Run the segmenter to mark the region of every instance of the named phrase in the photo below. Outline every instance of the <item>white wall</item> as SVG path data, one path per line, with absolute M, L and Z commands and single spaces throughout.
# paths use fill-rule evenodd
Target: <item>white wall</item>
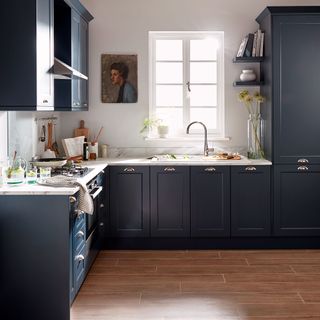
M 77 113 L 61 113 L 61 137 L 68 137 L 72 136 L 74 128 L 78 127 L 79 119 L 84 119 L 91 132 L 97 133 L 101 125 L 105 127 L 99 142 L 107 143 L 113 147 L 141 147 L 164 146 L 168 143 L 144 141 L 139 134 L 143 119 L 148 115 L 148 31 L 160 31 L 165 30 L 184 31 L 221 30 L 225 32 L 225 91 L 226 135 L 231 137 L 230 141 L 225 143 L 226 147 L 241 147 L 246 146 L 246 123 L 247 115 L 243 106 L 238 103 L 236 96 L 239 89 L 232 86 L 233 81 L 239 77 L 240 72 L 246 65 L 233 64 L 232 59 L 237 51 L 240 42 L 247 33 L 255 31 L 258 26 L 255 19 L 266 6 L 295 5 L 320 5 L 320 0 L 284 0 L 174 0 L 81 0 L 95 18 L 90 24 L 89 61 L 90 93 L 89 97 L 90 105 L 90 111 Z M 137 104 L 107 104 L 101 103 L 101 67 L 100 62 L 102 53 L 138 54 L 138 85 L 139 99 Z M 199 146 L 199 142 L 193 142 L 192 144 Z
M 7 112 L 0 112 L 0 161 L 6 159 L 7 155 Z

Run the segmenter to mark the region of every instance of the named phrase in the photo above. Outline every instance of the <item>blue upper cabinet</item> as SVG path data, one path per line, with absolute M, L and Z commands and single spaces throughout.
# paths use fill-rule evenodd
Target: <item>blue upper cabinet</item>
M 87 92 L 88 72 L 87 63 L 87 50 L 88 22 L 94 18 L 81 4 L 78 0 L 37 0 L 27 1 L 11 0 L 2 5 L 2 17 L 0 23 L 0 34 L 3 50 L 0 51 L 0 110 L 84 110 L 88 109 Z M 74 38 L 74 25 L 72 17 L 77 15 L 80 22 L 79 34 Z M 72 54 L 73 48 L 77 48 L 78 56 Z M 78 88 L 77 92 L 72 88 Z
M 2 3 L 1 10 L 0 31 L 1 45 L 2 49 L 0 52 L 0 110 L 53 110 L 54 103 L 53 80 L 53 75 L 50 71 L 53 67 L 54 60 L 53 51 L 53 0 L 24 1 L 13 0 Z
M 267 7 L 257 19 L 261 29 L 265 31 L 265 58 L 261 65 L 261 72 L 264 76 L 265 85 L 261 87 L 261 92 L 266 97 L 266 101 L 261 108 L 267 126 L 266 143 L 266 155 L 276 164 L 295 164 L 307 160 L 309 164 L 320 164 L 320 146 L 319 142 L 320 130 L 319 122 L 320 112 L 320 92 L 319 88 L 320 74 L 319 54 L 320 48 L 320 7 L 299 7 Z

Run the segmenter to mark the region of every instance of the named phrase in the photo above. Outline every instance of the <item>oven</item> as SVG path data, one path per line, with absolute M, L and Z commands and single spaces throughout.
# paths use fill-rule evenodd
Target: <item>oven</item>
M 86 214 L 86 238 L 87 240 L 96 228 L 98 223 L 99 213 L 100 208 L 103 204 L 103 173 L 102 173 L 100 174 L 99 174 L 87 184 L 87 188 L 90 195 L 93 201 L 93 213 L 92 215 L 88 214 Z

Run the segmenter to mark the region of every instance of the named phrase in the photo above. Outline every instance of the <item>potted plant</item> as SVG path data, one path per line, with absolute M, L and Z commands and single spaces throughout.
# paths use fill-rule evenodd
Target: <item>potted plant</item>
M 145 118 L 143 122 L 143 126 L 139 133 L 143 134 L 146 137 L 148 134 L 156 128 L 159 136 L 159 138 L 166 138 L 169 131 L 169 126 L 162 121 L 164 120 L 157 118 Z

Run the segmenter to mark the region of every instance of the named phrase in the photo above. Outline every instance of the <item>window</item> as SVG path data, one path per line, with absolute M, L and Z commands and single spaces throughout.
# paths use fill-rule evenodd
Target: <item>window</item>
M 150 78 L 150 117 L 161 119 L 169 125 L 171 136 L 184 136 L 187 125 L 193 121 L 201 121 L 207 126 L 209 134 L 220 137 L 224 135 L 224 76 L 223 47 L 224 36 L 223 32 L 149 32 L 149 56 Z M 203 133 L 203 128 L 193 129 L 192 133 Z

